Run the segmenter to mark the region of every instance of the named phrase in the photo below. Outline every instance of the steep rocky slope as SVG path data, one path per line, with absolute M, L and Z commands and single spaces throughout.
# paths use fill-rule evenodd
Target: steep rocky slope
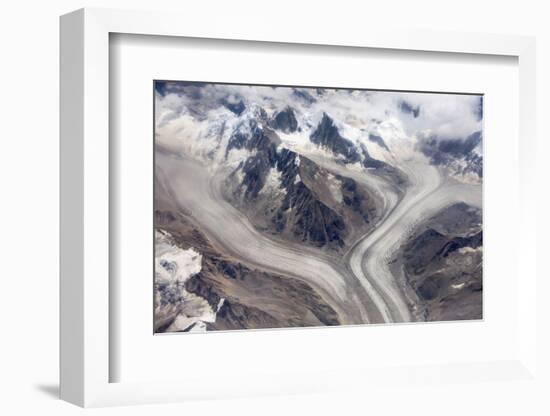
M 430 321 L 449 320 L 482 319 L 482 246 L 481 211 L 462 203 L 453 205 L 440 212 L 415 229 L 402 249 L 394 258 L 394 269 L 402 268 L 409 291 L 409 297 L 413 299 L 420 317 Z
M 258 108 L 256 118 L 245 121 L 248 125 L 240 124 L 230 137 L 227 146 L 226 157 L 233 151 L 247 150 L 251 153 L 228 177 L 226 198 L 246 213 L 256 226 L 269 233 L 327 249 L 340 250 L 350 242 L 349 238 L 359 232 L 367 232 L 380 214 L 373 197 L 352 179 L 333 174 L 309 159 L 281 146 L 281 140 L 273 128 L 289 133 L 298 129 L 292 108 L 288 107 L 268 121 L 265 110 Z M 327 149 L 336 156 L 345 154 L 345 163 L 354 163 L 361 158 L 353 144 L 340 136 L 331 119 L 325 114 L 318 127 L 311 136 L 313 142 L 323 147 L 327 142 L 333 146 Z
M 188 217 L 158 210 L 156 214 L 157 228 L 162 234 L 169 235 L 174 248 L 184 251 L 191 251 L 200 257 L 200 269 L 178 284 L 166 285 L 162 280 L 156 279 L 157 295 L 157 309 L 155 324 L 156 332 L 197 330 L 204 326 L 204 329 L 247 329 L 304 326 L 335 325 L 339 324 L 337 315 L 308 284 L 295 279 L 279 276 L 248 267 L 229 255 L 218 252 Z M 192 301 L 197 305 L 198 300 L 203 300 L 202 313 L 197 313 L 197 308 L 191 308 L 187 305 Z

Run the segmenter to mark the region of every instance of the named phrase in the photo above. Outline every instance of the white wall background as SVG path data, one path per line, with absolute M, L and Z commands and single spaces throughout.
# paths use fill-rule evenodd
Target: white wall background
M 233 13 L 246 14 L 252 19 L 279 20 L 283 31 L 286 25 L 307 22 L 325 26 L 329 32 L 344 24 L 366 26 L 371 24 L 442 30 L 536 35 L 538 44 L 538 80 L 539 186 L 548 194 L 550 189 L 545 160 L 550 153 L 548 119 L 550 108 L 548 101 L 550 76 L 550 28 L 544 0 L 490 1 L 466 0 L 447 2 L 439 0 L 318 1 L 278 0 L 267 2 L 254 1 L 114 0 L 71 1 L 67 0 L 20 0 L 3 3 L 0 9 L 0 63 L 1 83 L 0 118 L 1 122 L 0 171 L 2 198 L 0 205 L 1 260 L 0 313 L 1 320 L 0 363 L 0 412 L 7 415 L 28 414 L 76 414 L 83 410 L 57 400 L 58 348 L 58 157 L 58 16 L 81 7 L 104 7 L 177 10 L 188 14 L 189 19 L 207 19 L 211 13 L 220 13 L 230 19 Z M 94 410 L 97 414 L 149 414 L 153 412 L 196 414 L 340 414 L 352 413 L 379 414 L 444 414 L 449 415 L 480 414 L 549 414 L 549 405 L 544 395 L 550 391 L 550 384 L 534 390 L 529 383 L 519 386 L 500 383 L 461 387 L 459 396 L 454 386 L 434 386 L 429 390 L 412 389 L 397 396 L 389 388 L 385 394 L 374 397 L 367 390 L 362 397 L 344 394 L 242 400 Z M 539 364 L 550 374 L 547 357 L 550 346 L 548 329 L 549 307 L 539 302 L 542 345 Z M 548 221 L 544 220 L 539 225 L 539 248 L 542 258 L 546 254 Z M 540 196 L 539 215 L 550 213 L 548 197 Z M 550 287 L 547 281 L 537 288 L 543 300 Z

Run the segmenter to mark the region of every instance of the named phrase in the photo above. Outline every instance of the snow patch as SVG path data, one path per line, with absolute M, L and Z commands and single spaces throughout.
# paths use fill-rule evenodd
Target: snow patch
M 281 187 L 282 182 L 281 181 L 282 176 L 282 172 L 272 167 L 269 172 L 267 176 L 263 187 L 260 192 L 260 193 L 264 194 L 269 193 L 271 194 L 276 193 L 283 193 L 287 191 Z
M 341 181 L 336 178 L 333 174 L 329 173 L 327 177 L 327 182 L 328 188 L 332 196 L 338 203 L 342 203 L 343 199 L 343 197 L 341 187 Z
M 156 279 L 157 283 L 183 283 L 193 276 L 201 271 L 202 265 L 202 255 L 192 248 L 183 250 L 170 244 L 167 233 L 156 230 L 156 237 L 157 240 L 155 261 Z
M 480 185 L 482 182 L 482 178 L 476 173 L 470 170 L 469 162 L 464 159 L 457 159 L 454 160 L 446 166 L 448 169 L 450 177 L 451 176 L 460 182 L 467 184 L 474 185 Z
M 166 332 L 183 331 L 192 327 L 190 331 L 206 331 L 206 322 L 215 322 L 218 307 L 215 312 L 206 299 L 189 292 L 185 288 L 185 282 L 201 271 L 202 267 L 202 255 L 193 248 L 182 249 L 175 244 L 170 233 L 162 230 L 155 230 L 155 315 L 160 316 L 176 315 Z
M 201 321 L 197 321 L 193 327 L 191 328 L 189 332 L 206 332 L 207 329 L 206 324 L 205 322 Z
M 251 157 L 253 157 L 256 153 L 256 151 L 250 151 L 244 148 L 240 149 L 232 148 L 227 155 L 226 165 L 231 166 L 235 166 Z
M 476 248 L 468 247 L 462 247 L 458 249 L 458 252 L 461 254 L 469 254 L 478 253 L 482 251 L 482 247 L 480 246 Z

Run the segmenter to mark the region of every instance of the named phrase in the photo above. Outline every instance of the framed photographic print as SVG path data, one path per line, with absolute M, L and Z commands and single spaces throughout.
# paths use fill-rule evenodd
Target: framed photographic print
M 155 191 L 155 333 L 265 328 L 277 328 L 472 319 L 482 319 L 482 145 L 483 95 L 453 94 L 211 83 L 155 80 Z
M 531 379 L 535 366 L 535 314 L 534 217 L 527 215 L 534 203 L 528 179 L 534 165 L 534 42 L 531 38 L 497 35 L 344 30 L 329 36 L 319 28 L 307 32 L 293 27 L 282 33 L 273 24 L 260 27 L 241 18 L 239 35 L 228 22 L 211 25 L 182 20 L 174 14 L 85 9 L 61 17 L 61 397 L 82 407 L 200 399 L 379 388 L 379 384 L 461 381 L 470 382 Z M 214 374 L 231 374 L 231 384 Z

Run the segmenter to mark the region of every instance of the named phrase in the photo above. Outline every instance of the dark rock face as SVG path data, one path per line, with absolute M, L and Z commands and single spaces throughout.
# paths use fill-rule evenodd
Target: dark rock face
M 275 328 L 280 326 L 276 318 L 264 311 L 256 307 L 251 306 L 235 302 L 231 300 L 225 300 L 218 312 L 216 322 L 210 323 L 208 329 L 213 330 L 247 329 L 268 328 Z
M 482 251 L 477 249 L 482 246 L 481 211 L 461 203 L 453 205 L 431 218 L 421 230 L 417 230 L 403 247 L 401 252 L 404 273 L 408 284 L 424 308 L 424 319 L 433 320 L 482 319 Z
M 290 224 L 295 235 L 305 242 L 311 242 L 318 246 L 323 246 L 328 243 L 335 243 L 340 246 L 343 246 L 343 236 L 345 229 L 345 224 L 341 218 L 332 210 L 316 198 L 312 192 L 308 189 L 302 181 L 297 184 L 292 186 L 285 199 L 281 208 L 275 217 L 275 225 L 278 230 L 282 230 Z M 288 209 L 291 213 L 287 213 Z
M 264 186 L 266 178 L 270 168 L 274 166 L 278 158 L 277 152 L 278 138 L 273 132 L 261 126 L 254 120 L 249 120 L 250 133 L 244 133 L 239 129 L 230 137 L 226 152 L 226 158 L 231 149 L 241 149 L 254 150 L 255 154 L 247 159 L 240 167 L 244 175 L 242 184 L 245 189 L 245 196 L 248 198 L 255 198 Z
M 267 122 L 267 114 L 263 108 L 257 108 L 255 111 L 255 118 L 247 119 L 243 120 L 235 129 L 232 133 L 227 146 L 226 155 L 233 149 L 242 149 L 253 150 L 258 149 L 262 150 L 271 143 L 279 144 L 280 142 L 279 138 L 266 126 Z
M 477 174 L 480 178 L 483 177 L 483 158 L 476 154 L 472 153 L 467 156 L 465 160 L 468 162 L 468 167 L 466 168 L 464 174 L 468 171 L 470 171 Z
M 401 101 L 400 105 L 399 106 L 402 112 L 407 114 L 411 114 L 414 118 L 417 118 L 420 114 L 420 106 L 414 106 L 409 103 L 410 102 L 405 101 Z
M 246 147 L 246 142 L 247 144 L 248 137 L 246 134 L 239 131 L 235 131 L 232 135 L 229 140 L 226 150 L 226 159 L 229 152 L 233 149 L 242 149 Z
M 252 199 L 257 197 L 259 193 L 263 188 L 270 168 L 271 162 L 268 154 L 264 152 L 258 152 L 255 156 L 248 158 L 242 167 L 244 175 L 241 185 L 245 188 L 245 197 L 248 199 Z
M 343 203 L 361 216 L 366 223 L 370 223 L 374 214 L 370 208 L 365 206 L 367 201 L 366 200 L 366 196 L 362 193 L 354 180 L 350 178 L 340 177 L 337 178 L 342 182 L 342 191 Z
M 293 95 L 307 104 L 311 104 L 315 102 L 316 102 L 316 100 L 307 90 L 303 89 L 294 88 L 293 91 Z
M 227 278 L 236 279 L 238 276 L 243 274 L 245 270 L 243 266 L 239 263 L 235 263 L 229 262 L 224 259 L 221 259 L 216 257 L 212 257 L 212 262 L 220 273 Z
M 294 152 L 285 148 L 277 150 L 277 146 L 280 142 L 274 131 L 264 125 L 260 125 L 256 120 L 250 120 L 250 130 L 240 129 L 232 135 L 229 141 L 227 151 L 244 148 L 255 153 L 238 167 L 242 173 L 242 179 L 238 186 L 238 190 L 250 206 L 258 205 L 261 191 L 272 168 L 276 169 L 281 175 L 281 186 L 285 191 L 279 206 L 272 207 L 271 222 L 275 233 L 290 233 L 294 238 L 318 247 L 329 245 L 336 247 L 343 247 L 346 233 L 346 226 L 340 215 L 320 200 L 310 188 L 300 180 L 300 157 Z M 275 117 L 273 121 L 284 128 L 296 128 L 297 124 L 294 114 L 290 108 Z M 305 163 L 314 163 L 304 158 Z M 351 200 L 350 204 L 361 204 Z M 234 181 L 237 176 L 233 175 Z
M 253 154 L 240 165 L 231 177 L 235 184 L 235 194 L 229 197 L 229 201 L 238 201 L 237 208 L 246 211 L 252 207 L 261 207 L 262 222 L 259 226 L 268 232 L 289 237 L 293 240 L 306 243 L 316 247 L 325 247 L 338 251 L 344 247 L 346 239 L 350 234 L 351 227 L 364 227 L 372 222 L 376 215 L 376 204 L 352 179 L 333 175 L 341 185 L 342 200 L 336 203 L 334 199 L 323 197 L 323 193 L 331 194 L 322 178 L 328 178 L 328 172 L 324 171 L 312 161 L 286 148 L 277 148 L 280 141 L 275 132 L 271 128 L 292 130 L 298 126 L 292 109 L 288 108 L 276 115 L 269 123 L 269 127 L 254 120 L 250 120 L 250 129 L 240 129 L 229 139 L 228 152 L 233 148 L 250 150 Z M 320 143 L 329 145 L 332 151 L 343 152 L 348 161 L 356 161 L 362 158 L 351 142 L 341 137 L 331 119 L 325 115 L 312 137 Z M 274 168 L 279 175 L 281 195 L 275 196 L 261 192 Z M 365 166 L 388 170 L 387 174 L 392 174 L 390 166 L 371 157 L 366 152 L 363 154 Z M 255 212 L 247 212 L 248 218 L 254 218 Z
M 230 102 L 226 100 L 223 100 L 223 105 L 232 112 L 237 115 L 241 115 L 246 108 L 246 107 L 243 101 L 241 100 L 235 103 Z
M 300 159 L 299 178 L 315 199 L 319 201 L 344 223 L 344 228 L 338 232 L 339 238 L 328 243 L 331 248 L 343 248 L 343 243 L 348 237 L 353 239 L 355 234 L 368 232 L 370 222 L 374 223 L 378 213 L 378 205 L 368 192 L 353 179 L 332 173 L 321 167 L 311 160 L 303 157 Z
M 363 165 L 367 168 L 379 169 L 382 168 L 386 167 L 390 168 L 390 166 L 383 162 L 379 160 L 372 158 L 365 147 L 363 147 L 362 150 L 364 158 L 363 161 Z
M 439 139 L 436 137 L 432 137 L 420 142 L 420 149 L 424 154 L 430 158 L 432 164 L 441 166 L 445 166 L 451 163 L 455 160 L 465 160 L 467 164 L 462 173 L 472 172 L 482 177 L 482 170 L 483 158 L 473 151 L 482 140 L 482 132 L 478 131 L 463 139 Z
M 481 139 L 481 132 L 478 131 L 469 136 L 464 140 L 443 140 L 439 141 L 438 148 L 439 152 L 457 157 L 463 156 L 468 154 L 480 143 Z
M 481 231 L 476 234 L 466 237 L 456 237 L 449 241 L 437 254 L 438 256 L 447 257 L 452 253 L 462 248 L 468 247 L 473 248 L 477 248 L 482 246 L 482 241 L 483 239 Z
M 384 141 L 382 137 L 374 134 L 369 134 L 368 139 L 369 137 L 369 140 L 377 144 L 384 149 L 389 151 L 389 149 Z
M 284 131 L 282 132 L 286 133 L 290 133 L 295 132 L 298 128 L 298 123 L 293 109 L 288 106 L 285 110 L 281 111 L 276 114 L 271 122 L 271 126 L 276 130 Z
M 339 251 L 343 249 L 347 238 L 353 236 L 354 231 L 366 230 L 377 215 L 377 205 L 364 189 L 358 187 L 354 180 L 336 175 L 331 175 L 312 161 L 282 146 L 276 131 L 292 132 L 299 128 L 294 110 L 288 107 L 268 120 L 265 111 L 259 108 L 253 110 L 258 116 L 244 121 L 246 125 L 239 125 L 229 139 L 226 156 L 233 149 L 248 149 L 252 154 L 241 163 L 229 178 L 227 198 L 236 208 L 243 211 L 254 225 L 266 232 L 316 247 Z M 330 117 L 325 115 L 311 136 L 312 141 L 345 158 L 346 162 L 364 161 L 365 166 L 379 168 L 386 174 L 394 174 L 390 166 L 369 156 L 367 152 L 359 153 L 352 142 L 342 137 Z M 277 193 L 273 193 L 271 188 L 264 192 L 269 175 L 277 175 Z M 333 186 L 340 188 L 341 199 L 335 200 L 327 184 L 329 176 Z
M 211 307 L 215 310 L 221 299 L 221 296 L 217 292 L 213 286 L 205 283 L 206 273 L 201 271 L 201 272 L 189 279 L 185 283 L 185 288 L 188 292 L 193 293 L 199 296 L 207 301 Z
M 471 207 L 465 203 L 461 202 L 453 205 L 438 213 L 430 223 L 431 228 L 436 229 L 440 234 L 447 235 L 458 235 L 462 236 L 471 234 L 471 230 L 481 230 L 481 211 L 477 208 Z
M 300 173 L 305 174 L 306 169 L 315 169 L 316 165 L 304 157 L 298 163 L 298 155 L 290 150 L 284 149 L 278 156 L 276 167 L 281 173 L 281 184 L 286 190 L 284 198 L 281 205 L 277 210 L 272 220 L 277 232 L 289 231 L 301 241 L 310 243 L 321 248 L 329 243 L 342 248 L 346 232 L 346 226 L 341 216 L 335 211 L 322 202 L 319 198 L 300 178 Z
M 277 161 L 277 168 L 280 173 L 281 171 L 281 184 L 285 189 L 289 189 L 293 183 L 296 179 L 299 171 L 298 155 L 294 152 L 290 150 L 286 149 L 282 149 Z
M 328 149 L 334 153 L 343 156 L 347 163 L 354 163 L 360 160 L 360 156 L 352 142 L 342 137 L 339 132 L 332 119 L 324 112 L 322 119 L 314 132 L 311 134 L 310 139 L 311 142 Z
M 407 261 L 408 270 L 415 274 L 423 273 L 430 264 L 435 261 L 440 261 L 447 257 L 454 252 L 464 247 L 479 248 L 482 244 L 482 231 L 470 236 L 464 237 L 459 236 L 450 238 L 431 228 L 430 228 L 417 237 L 406 246 L 405 251 L 405 257 Z
M 404 185 L 406 182 L 406 177 L 401 171 L 394 167 L 384 162 L 374 158 L 370 156 L 365 146 L 361 145 L 361 149 L 363 154 L 363 166 L 369 169 L 376 169 L 379 173 L 391 178 L 396 185 Z
M 433 229 L 430 228 L 425 231 L 413 239 L 404 249 L 404 257 L 406 261 L 406 267 L 408 271 L 414 274 L 419 274 L 425 271 L 426 267 L 433 261 L 437 254 L 448 241 L 448 240 L 444 235 Z

